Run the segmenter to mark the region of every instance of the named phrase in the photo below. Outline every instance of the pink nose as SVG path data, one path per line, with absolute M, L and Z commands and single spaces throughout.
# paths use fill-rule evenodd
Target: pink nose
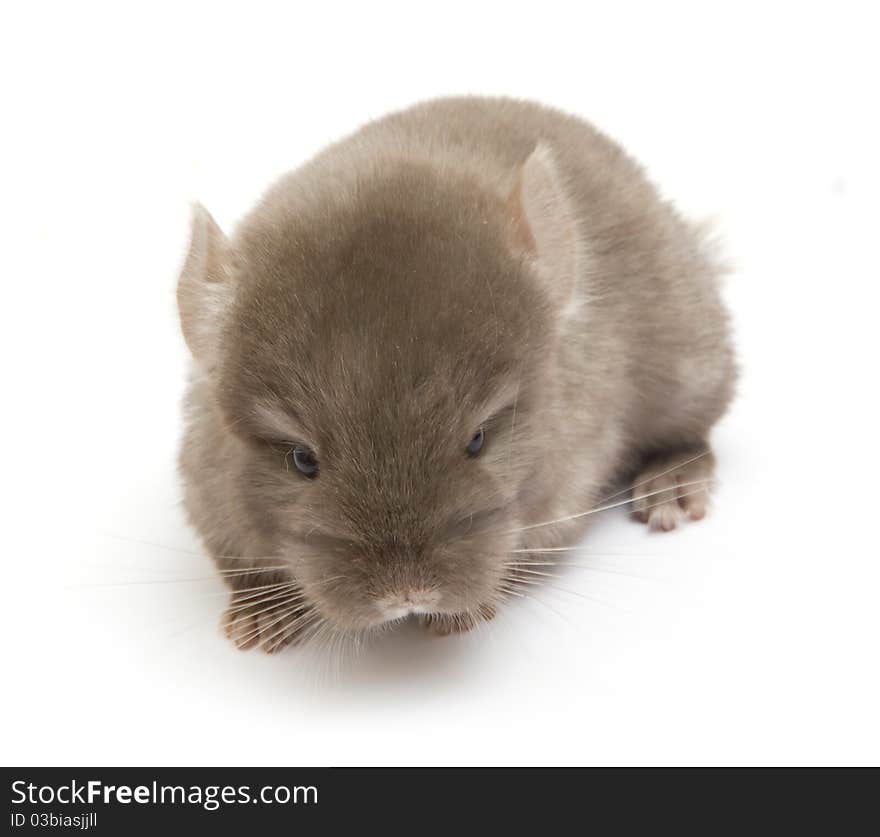
M 379 608 L 385 617 L 389 619 L 400 618 L 412 613 L 428 613 L 433 611 L 437 606 L 440 600 L 440 593 L 430 590 L 414 590 L 385 597 L 378 602 Z

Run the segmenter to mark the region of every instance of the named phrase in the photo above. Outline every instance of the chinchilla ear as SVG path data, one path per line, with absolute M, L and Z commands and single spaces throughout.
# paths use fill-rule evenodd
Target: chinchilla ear
M 234 285 L 231 268 L 231 255 L 228 240 L 207 210 L 199 204 L 193 204 L 190 247 L 178 281 L 177 296 L 182 331 L 186 342 L 195 360 L 207 370 L 214 366 L 219 330 L 231 303 L 234 291 Z
M 540 142 L 516 175 L 514 186 L 507 200 L 507 208 L 514 248 L 532 260 L 552 300 L 564 309 L 572 302 L 579 268 L 581 241 L 573 208 L 566 194 L 550 148 Z

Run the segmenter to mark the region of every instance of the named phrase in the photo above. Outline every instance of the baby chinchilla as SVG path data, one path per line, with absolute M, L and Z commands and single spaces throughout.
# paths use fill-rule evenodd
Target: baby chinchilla
M 582 120 L 526 101 L 461 97 L 424 103 L 367 125 L 280 180 L 228 239 L 203 207 L 195 207 L 190 248 L 179 280 L 178 299 L 183 334 L 195 360 L 181 457 L 186 509 L 233 593 L 223 623 L 236 645 L 273 651 L 313 636 L 361 634 L 414 613 L 438 633 L 467 630 L 533 579 L 526 568 L 544 550 L 576 543 L 589 519 L 624 478 L 634 486 L 633 512 L 654 528 L 671 529 L 681 517 L 702 518 L 714 461 L 706 437 L 732 396 L 735 373 L 727 316 L 719 298 L 718 271 L 697 231 L 664 202 L 627 153 Z

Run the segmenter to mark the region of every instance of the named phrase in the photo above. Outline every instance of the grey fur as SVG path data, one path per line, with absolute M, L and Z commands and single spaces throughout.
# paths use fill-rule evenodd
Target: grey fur
M 203 209 L 196 207 L 192 245 L 180 279 L 179 298 L 184 334 L 197 362 L 187 400 L 187 428 L 180 460 L 189 515 L 221 569 L 282 568 L 226 578 L 235 592 L 225 624 L 239 645 L 277 649 L 321 624 L 343 631 L 365 631 L 394 615 L 417 609 L 441 633 L 491 616 L 511 581 L 511 550 L 573 544 L 590 517 L 536 526 L 590 509 L 615 482 L 628 475 L 652 490 L 670 489 L 657 504 L 642 502 L 635 511 L 656 528 L 671 528 L 683 509 L 696 519 L 705 512 L 705 492 L 677 501 L 674 486 L 712 476 L 707 434 L 732 397 L 735 373 L 728 322 L 718 291 L 719 269 L 697 230 L 674 212 L 620 147 L 579 119 L 534 104 L 510 100 L 473 98 L 432 101 L 369 124 L 285 177 L 271 189 L 228 241 Z M 307 445 L 318 455 L 320 475 L 308 481 L 291 466 L 289 442 Z M 242 590 L 287 582 L 288 601 Z M 483 425 L 485 450 L 473 460 L 464 453 L 469 438 Z

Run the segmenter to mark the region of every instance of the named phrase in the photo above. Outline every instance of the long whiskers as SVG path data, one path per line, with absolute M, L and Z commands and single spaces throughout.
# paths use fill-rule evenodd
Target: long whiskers
M 304 600 L 304 595 L 296 589 L 296 583 L 294 582 L 284 587 L 259 597 L 243 601 L 237 598 L 233 599 L 233 604 L 226 610 L 227 614 L 238 612 L 265 605 L 270 607 L 281 601 L 300 600 Z M 263 611 L 256 611 L 255 613 L 249 614 L 254 616 Z
M 290 569 L 285 565 L 278 565 L 274 566 L 263 566 L 238 570 L 232 570 L 222 569 L 216 571 L 218 575 L 225 578 L 231 578 L 274 571 Z
M 144 540 L 108 532 L 99 532 L 102 537 L 123 541 L 134 544 L 151 547 L 167 551 L 199 558 L 209 557 L 208 553 L 201 551 L 192 550 Z M 217 560 L 242 560 L 242 561 L 278 559 L 279 555 L 273 555 L 248 556 L 232 555 L 222 555 L 210 556 Z
M 248 594 L 261 595 L 261 591 L 266 591 L 297 584 L 297 582 L 279 582 L 279 583 L 246 588 L 239 588 L 234 591 L 237 600 L 243 601 L 251 596 L 241 596 L 240 594 L 244 593 Z M 197 596 L 198 599 L 220 596 L 229 596 L 231 592 L 229 588 L 222 589 L 224 590 Z
M 509 550 L 514 554 L 532 554 L 555 553 L 580 552 L 586 557 L 595 557 L 599 558 L 610 557 L 650 557 L 654 553 L 592 552 L 584 552 L 582 546 L 567 546 L 565 547 L 548 547 L 520 548 Z
M 610 608 L 619 609 L 618 606 L 614 605 L 596 597 L 558 585 L 550 583 L 542 579 L 511 578 L 511 584 L 520 585 L 524 585 L 528 588 L 532 587 L 547 588 L 560 591 L 577 597 L 596 602 Z M 531 596 L 528 598 L 535 598 Z
M 67 589 L 89 588 L 114 587 L 137 585 L 189 583 L 217 580 L 218 576 L 216 575 L 173 579 L 155 579 L 114 582 L 87 583 L 66 585 Z M 238 574 L 242 576 L 264 572 L 266 570 L 253 570 Z M 238 577 L 237 575 L 225 575 L 220 578 L 231 578 Z
M 507 562 L 507 566 L 515 573 L 528 573 L 538 575 L 547 575 L 553 578 L 558 578 L 558 575 L 544 571 L 534 571 L 526 568 L 536 566 L 545 568 L 562 567 L 569 567 L 604 574 L 624 576 L 641 580 L 661 580 L 654 576 L 646 576 L 633 573 L 629 573 L 619 570 L 592 566 L 588 564 L 569 562 L 532 562 L 525 564 L 518 562 Z

